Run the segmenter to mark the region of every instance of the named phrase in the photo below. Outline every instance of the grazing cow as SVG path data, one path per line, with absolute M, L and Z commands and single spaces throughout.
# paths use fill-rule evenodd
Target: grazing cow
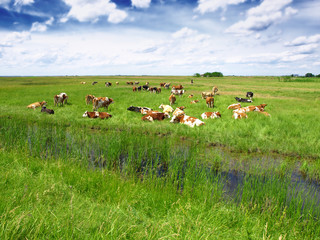
M 169 113 L 173 112 L 173 108 L 171 106 L 162 104 L 158 107 L 163 110 L 164 113 Z
M 182 107 L 179 108 L 176 108 L 174 112 L 173 111 L 173 116 L 176 116 L 185 115 L 185 112 L 182 110 L 184 110 L 184 106 L 183 109 L 181 109 Z
M 41 101 L 43 102 L 36 102 L 28 105 L 27 108 L 30 108 L 35 110 L 35 108 L 40 107 L 41 105 L 41 107 L 46 105 L 48 103 L 45 101 Z
M 86 95 L 85 98 L 86 105 L 88 105 L 94 101 L 92 100 L 96 97 L 93 95 Z
M 181 97 L 185 92 L 185 90 L 173 90 L 175 89 L 171 90 L 171 93 L 175 95 L 179 95 Z
M 173 116 L 170 122 L 173 123 L 179 123 L 187 125 L 191 127 L 204 125 L 205 123 L 199 119 L 182 114 L 183 115 Z
M 116 85 L 119 85 L 119 82 L 116 82 Z
M 137 91 L 137 87 L 133 86 L 135 87 L 132 87 L 133 92 L 136 92 Z
M 198 103 L 200 101 L 198 100 L 194 100 L 189 103 L 193 104 Z
M 148 90 L 149 88 L 149 86 L 148 85 L 144 85 L 142 86 L 143 90 Z
M 98 83 L 99 82 L 96 81 L 92 82 L 92 85 L 94 85 Z
M 192 94 L 187 97 L 189 98 L 193 98 L 194 95 Z
M 63 105 L 66 98 L 66 95 L 61 95 L 63 96 L 59 95 L 55 95 L 54 98 L 54 106 L 58 105 L 58 107 L 60 103 L 60 106 L 64 106 Z
M 139 84 L 139 81 L 135 81 L 134 84 L 137 85 Z
M 201 114 L 202 119 L 206 119 L 210 118 L 212 119 L 217 118 L 221 118 L 221 114 L 218 112 L 205 112 Z
M 97 97 L 93 99 L 93 111 L 95 111 L 99 109 L 100 107 L 104 107 L 107 111 L 109 106 L 109 105 L 113 103 L 114 102 L 112 98 L 104 97 Z
M 166 118 L 170 118 L 170 115 L 167 113 L 151 113 L 149 114 L 148 114 L 142 117 L 141 119 L 144 121 L 148 121 L 153 122 L 151 121 L 157 120 L 161 121 L 165 119 Z
M 157 91 L 157 87 L 149 87 L 148 90 L 150 93 L 156 93 Z
M 156 93 L 161 93 L 161 88 L 157 88 L 156 91 Z
M 86 111 L 83 115 L 83 117 L 95 118 L 106 119 L 110 118 L 113 116 L 109 114 L 110 113 L 104 112 L 96 112 L 98 111 L 90 112 Z
M 172 90 L 179 90 L 183 89 L 183 87 L 180 83 L 180 85 L 176 85 L 172 86 Z
M 131 82 L 126 82 L 128 86 L 129 85 L 133 85 L 135 83 Z
M 86 82 L 82 82 L 79 84 L 86 84 Z
M 170 105 L 174 104 L 176 101 L 176 97 L 173 95 L 175 94 L 171 94 L 169 97 L 169 99 Z
M 233 111 L 233 115 L 232 118 L 237 119 L 248 118 L 247 114 L 243 112 L 241 112 Z
M 152 111 L 152 109 L 147 107 L 139 107 L 131 106 L 126 109 L 130 111 L 141 112 L 141 109 L 144 109 L 148 111 Z
M 202 99 L 206 99 L 208 97 L 214 97 L 215 93 L 214 95 L 214 92 L 202 92 L 201 95 Z
M 247 92 L 246 95 L 246 97 L 251 99 L 252 101 L 253 96 L 253 92 Z
M 192 80 L 191 78 L 190 83 L 193 84 L 194 82 L 193 78 Z
M 206 103 L 208 108 L 213 108 L 214 106 L 214 98 L 212 97 L 207 97 L 206 99 Z
M 164 87 L 166 83 L 160 83 L 160 87 Z
M 54 114 L 54 110 L 50 109 L 47 109 L 44 105 L 41 110 L 41 112 L 43 112 L 49 114 Z
M 212 89 L 212 91 L 214 94 L 215 95 L 218 91 L 218 87 L 214 86 Z
M 241 108 L 241 104 L 239 103 L 235 103 L 237 104 L 233 104 L 229 105 L 227 109 L 237 109 Z
M 250 103 L 253 101 L 249 99 L 235 97 L 236 101 L 241 102 L 245 102 Z
M 261 111 L 257 111 L 257 112 L 262 114 L 268 117 L 272 116 L 267 112 Z
M 112 86 L 112 83 L 110 82 L 105 82 L 105 86 L 108 87 Z
M 164 86 L 165 89 L 169 89 L 171 83 L 166 83 Z
M 142 87 L 140 86 L 136 88 L 138 89 L 136 90 L 141 91 Z

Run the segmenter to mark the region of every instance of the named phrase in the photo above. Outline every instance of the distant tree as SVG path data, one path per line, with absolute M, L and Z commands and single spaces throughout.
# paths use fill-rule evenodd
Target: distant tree
M 209 72 L 207 72 L 202 75 L 205 77 L 211 77 L 211 73 Z
M 192 76 L 196 77 L 200 77 L 202 75 L 200 73 L 196 73 Z
M 317 75 L 316 76 L 316 77 L 320 77 L 320 74 L 319 74 Z
M 306 72 L 305 77 L 313 77 L 315 76 L 311 73 L 307 73 Z
M 212 72 L 211 76 L 212 74 L 212 77 L 223 77 L 223 74 L 220 72 Z

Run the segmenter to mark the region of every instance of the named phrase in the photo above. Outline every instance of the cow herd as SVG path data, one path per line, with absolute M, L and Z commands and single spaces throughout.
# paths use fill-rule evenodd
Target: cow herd
M 144 116 L 140 117 L 142 121 L 162 121 L 166 119 L 171 119 L 169 123 L 180 123 L 191 127 L 204 125 L 206 123 L 197 118 L 187 115 L 184 111 L 185 107 L 183 106 L 175 108 L 171 107 L 176 103 L 176 95 L 181 97 L 185 91 L 183 86 L 181 84 L 177 85 L 172 85 L 169 101 L 170 105 L 161 104 L 159 108 L 162 112 L 146 107 L 141 107 L 131 106 L 126 109 L 129 111 L 138 112 Z M 112 117 L 112 115 L 106 112 L 98 112 L 99 107 L 108 110 L 109 105 L 114 103 L 113 99 L 108 97 L 97 97 L 89 94 L 85 96 L 85 101 L 86 105 L 92 104 L 93 108 L 92 112 L 87 111 L 82 115 L 83 117 L 94 118 L 107 119 Z M 248 118 L 247 113 L 255 111 L 269 117 L 271 115 L 263 110 L 268 104 L 261 104 L 257 106 L 251 105 L 253 106 L 241 107 L 241 103 L 235 103 L 228 106 L 227 109 L 233 110 L 232 119 L 239 119 Z M 149 87 L 149 82 L 142 86 L 133 86 L 132 89 L 134 92 L 144 90 L 153 93 L 161 93 L 161 87 L 168 89 L 171 83 L 160 83 L 160 88 L 156 87 Z M 202 92 L 201 96 L 205 101 L 208 108 L 214 108 L 215 96 L 218 93 L 218 89 L 215 85 L 210 92 Z M 27 108 L 34 109 L 38 107 L 42 107 L 41 112 L 49 114 L 54 114 L 54 110 L 46 108 L 46 101 L 36 102 L 28 105 Z M 54 96 L 54 106 L 62 106 L 68 102 L 68 95 L 65 93 L 61 93 Z M 202 119 L 210 119 L 221 118 L 221 113 L 217 111 L 215 112 L 205 112 L 200 115 Z M 249 103 L 253 102 L 253 92 L 247 92 L 246 97 L 248 98 L 241 98 L 235 97 L 236 101 L 241 102 Z M 137 82 L 125 82 L 129 85 L 137 85 L 140 83 L 136 81 Z M 109 82 L 105 82 L 105 86 L 109 88 L 113 84 Z M 194 104 L 200 102 L 199 100 L 194 100 L 189 103 Z M 189 98 L 193 98 L 193 93 L 187 97 Z M 98 84 L 97 82 L 93 82 L 92 85 Z M 85 84 L 85 82 L 81 82 L 81 84 Z M 120 83 L 116 82 L 116 86 Z

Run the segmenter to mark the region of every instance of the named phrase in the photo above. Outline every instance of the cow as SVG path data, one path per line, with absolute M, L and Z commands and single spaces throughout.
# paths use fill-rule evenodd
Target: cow
M 187 97 L 189 98 L 193 98 L 193 96 L 195 95 L 191 94 Z
M 208 108 L 213 108 L 214 106 L 214 98 L 212 97 L 207 97 L 206 99 L 206 103 Z
M 131 82 L 126 82 L 127 85 L 133 85 L 135 83 Z
M 149 83 L 150 82 L 146 82 L 145 86 L 146 84 L 148 87 Z
M 104 107 L 107 111 L 109 106 L 109 105 L 115 102 L 113 100 L 112 98 L 104 97 L 97 97 L 93 99 L 93 111 L 95 111 L 99 109 L 100 107 Z
M 152 121 L 157 120 L 161 121 L 165 119 L 166 118 L 170 118 L 170 115 L 167 113 L 151 113 L 149 114 L 148 114 L 142 117 L 141 119 L 144 121 L 147 121 L 154 122 Z
M 200 101 L 198 100 L 194 100 L 189 103 L 193 104 L 198 103 Z
M 105 82 L 105 86 L 108 87 L 112 86 L 112 83 L 110 82 Z
M 139 84 L 139 81 L 135 81 L 134 84 L 137 85 Z
M 131 106 L 127 108 L 127 110 L 137 112 L 141 112 L 141 109 L 144 109 L 148 111 L 152 111 L 152 109 L 147 107 L 139 107 Z
M 195 118 L 196 117 L 191 117 L 184 114 L 180 114 L 182 115 L 174 116 L 173 116 L 170 122 L 171 123 L 179 123 L 184 124 L 191 127 L 205 125 L 205 123 L 199 119 Z
M 119 82 L 116 82 L 116 85 L 119 85 Z
M 144 85 L 142 86 L 143 90 L 148 90 L 149 88 L 149 86 L 148 85 Z
M 94 98 L 96 97 L 93 95 L 86 95 L 85 98 L 86 105 L 89 105 L 89 103 L 92 103 Z
M 160 87 L 164 87 L 166 83 L 160 83 Z
M 202 119 L 206 119 L 210 118 L 212 119 L 217 118 L 221 118 L 221 116 L 220 112 L 205 112 L 201 114 Z
M 247 114 L 243 112 L 241 112 L 233 111 L 233 113 L 232 118 L 237 119 L 248 118 Z
M 165 89 L 169 89 L 171 83 L 166 83 L 164 86 Z
M 46 105 L 48 103 L 45 101 L 41 101 L 43 102 L 36 102 L 28 105 L 27 108 L 34 109 L 35 111 L 35 108 L 40 107 L 41 105 L 41 107 Z
M 156 91 L 156 93 L 161 93 L 161 88 L 157 88 Z
M 235 97 L 236 101 L 241 102 L 245 102 L 249 103 L 254 102 L 252 100 L 248 99 Z
M 214 97 L 215 93 L 214 95 L 214 92 L 202 92 L 201 95 L 202 99 L 206 99 L 208 97 Z
M 98 83 L 99 82 L 96 81 L 92 82 L 92 85 L 94 85 Z
M 173 112 L 173 108 L 171 106 L 162 104 L 158 107 L 163 110 L 164 113 L 169 113 Z
M 137 89 L 139 91 L 141 91 L 142 87 L 140 86 L 138 86 Z
M 137 87 L 133 86 L 135 87 L 132 87 L 132 91 L 135 92 L 137 91 Z
M 171 92 L 171 93 L 175 95 L 179 95 L 181 97 L 185 92 L 185 90 L 176 90 L 172 89 Z
M 183 87 L 180 83 L 180 85 L 176 85 L 172 86 L 172 90 L 179 90 L 183 89 Z
M 193 84 L 194 82 L 193 78 L 192 80 L 191 78 L 190 83 Z
M 227 109 L 237 109 L 241 108 L 241 104 L 240 103 L 237 103 L 229 105 Z
M 98 111 L 90 112 L 86 111 L 83 115 L 83 117 L 94 118 L 107 119 L 112 117 L 112 115 L 108 114 L 110 113 L 104 112 L 96 112 Z
M 253 96 L 253 92 L 247 92 L 246 95 L 246 97 L 251 99 L 252 101 Z
M 265 107 L 268 105 L 266 104 L 261 104 L 257 106 L 256 105 L 256 110 L 255 111 L 263 112 Z
M 68 97 L 66 93 L 60 93 L 59 95 L 65 98 L 64 103 L 67 104 Z
M 169 99 L 170 105 L 174 104 L 176 101 L 176 97 L 173 95 L 175 94 L 171 94 L 169 97 Z
M 214 94 L 215 95 L 218 91 L 218 87 L 214 86 L 212 89 L 212 91 Z
M 157 91 L 157 87 L 149 87 L 148 90 L 150 93 L 156 93 Z
M 251 106 L 244 107 L 233 110 L 233 112 L 244 113 L 250 112 L 253 111 L 257 111 L 257 110 L 256 106 L 251 105 Z
M 161 113 L 158 111 L 152 110 L 141 108 L 140 113 L 141 111 L 142 116 L 143 115 L 154 113 Z
M 59 95 L 55 95 L 54 98 L 54 106 L 58 105 L 63 106 L 64 102 L 66 98 L 66 95 L 61 95 L 63 96 Z
M 184 106 L 183 109 L 180 107 L 181 108 L 176 108 L 174 112 L 173 111 L 173 116 L 177 116 L 176 117 L 181 115 L 185 115 L 185 112 L 183 110 L 184 110 Z
M 44 105 L 41 110 L 41 112 L 43 112 L 49 114 L 54 114 L 54 110 L 50 109 L 47 109 Z
M 80 82 L 80 84 L 86 84 L 86 82 Z

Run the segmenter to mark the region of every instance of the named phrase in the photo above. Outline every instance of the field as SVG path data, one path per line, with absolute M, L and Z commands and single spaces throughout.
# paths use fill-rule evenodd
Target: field
M 228 239 L 319 239 L 320 161 L 319 120 L 320 78 L 242 77 L 194 78 L 194 84 L 190 84 L 191 77 L 162 76 L 118 76 L 66 77 L 0 77 L 0 131 L 1 135 L 0 144 L 0 239 L 61 238 L 68 239 Z M 177 97 L 176 107 L 184 105 L 186 114 L 199 118 L 202 112 L 210 111 L 200 95 L 202 91 L 210 91 L 214 85 L 219 87 L 213 110 L 221 112 L 221 119 L 207 119 L 204 126 L 192 128 L 185 125 L 170 123 L 168 119 L 161 122 L 143 122 L 139 113 L 127 111 L 128 106 L 143 106 L 159 110 L 160 103 L 167 104 L 170 90 L 163 89 L 160 94 L 145 92 L 133 92 L 127 81 L 150 82 L 150 86 L 159 86 L 160 82 L 183 85 L 186 90 L 185 96 Z M 266 111 L 272 115 L 268 117 L 255 112 L 248 113 L 248 119 L 233 120 L 231 110 L 227 110 L 227 106 L 235 102 L 234 97 L 244 97 L 247 91 L 254 92 L 254 105 L 267 104 Z M 107 110 L 113 117 L 106 120 L 83 118 L 82 113 L 92 110 L 92 106 L 84 104 L 86 94 L 111 97 L 114 101 Z M 40 108 L 33 110 L 25 108 L 28 104 L 44 100 L 48 102 L 47 107 L 55 111 L 55 115 L 47 115 L 40 112 Z M 65 91 L 69 97 L 68 104 L 62 107 L 54 107 L 53 96 Z M 201 102 L 190 104 L 189 93 Z M 103 85 L 106 80 L 114 84 L 108 88 Z M 243 106 L 253 105 L 244 102 Z

